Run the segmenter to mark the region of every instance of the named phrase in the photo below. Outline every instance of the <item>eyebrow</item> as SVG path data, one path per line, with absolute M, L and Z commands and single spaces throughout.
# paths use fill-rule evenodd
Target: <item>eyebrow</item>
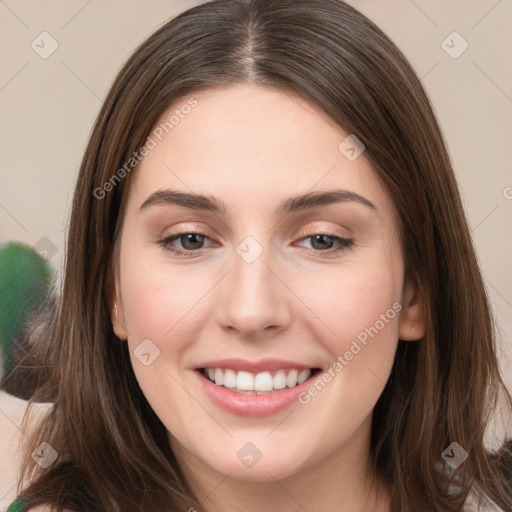
M 376 206 L 366 198 L 354 192 L 346 190 L 337 189 L 335 190 L 320 192 L 312 192 L 289 198 L 282 202 L 276 210 L 276 215 L 284 215 L 290 213 L 302 211 L 318 207 L 337 203 L 350 202 L 356 202 L 373 210 L 377 210 Z M 207 196 L 200 194 L 196 194 L 167 189 L 162 189 L 155 192 L 148 197 L 141 206 L 139 210 L 140 211 L 156 205 L 176 205 L 185 207 L 194 210 L 206 211 L 222 215 L 226 213 L 228 209 L 227 204 L 212 196 Z

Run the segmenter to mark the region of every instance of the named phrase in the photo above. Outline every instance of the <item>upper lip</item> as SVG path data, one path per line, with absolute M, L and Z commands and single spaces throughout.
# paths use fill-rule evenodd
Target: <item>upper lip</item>
M 227 359 L 223 359 L 206 361 L 195 366 L 194 369 L 213 368 L 232 369 L 238 371 L 245 371 L 253 373 L 259 373 L 265 371 L 270 371 L 282 369 L 311 369 L 315 366 L 303 364 L 297 362 L 277 359 L 262 359 L 258 361 L 252 361 L 239 358 L 229 358 Z

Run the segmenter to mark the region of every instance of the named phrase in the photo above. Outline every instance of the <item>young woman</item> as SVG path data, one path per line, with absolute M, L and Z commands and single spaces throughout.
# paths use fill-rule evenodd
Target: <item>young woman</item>
M 54 403 L 52 409 L 24 445 L 25 460 L 16 507 L 85 511 L 330 511 L 419 512 L 512 509 L 509 450 L 490 453 L 484 442 L 485 429 L 501 395 L 511 402 L 499 374 L 490 309 L 448 155 L 427 95 L 401 51 L 369 20 L 338 0 L 217 0 L 192 8 L 173 19 L 142 43 L 118 75 L 99 114 L 82 163 L 74 197 L 63 286 L 56 311 L 41 330 L 32 358 L 52 369 L 30 400 Z

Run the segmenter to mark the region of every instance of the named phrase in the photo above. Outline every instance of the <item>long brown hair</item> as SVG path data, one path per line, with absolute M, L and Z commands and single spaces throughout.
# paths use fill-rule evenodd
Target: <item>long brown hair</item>
M 130 163 L 168 107 L 210 87 L 246 83 L 295 92 L 328 114 L 344 130 L 357 136 L 366 146 L 365 154 L 387 187 L 398 215 L 407 276 L 415 281 L 423 299 L 427 330 L 421 342 L 399 342 L 392 373 L 374 410 L 371 436 L 372 464 L 390 485 L 393 511 L 460 512 L 471 488 L 507 510 L 512 510 L 512 489 L 505 479 L 510 472 L 510 452 L 488 453 L 484 444 L 484 432 L 500 392 L 511 402 L 498 371 L 496 339 L 489 305 L 447 150 L 427 95 L 408 61 L 386 35 L 366 17 L 340 0 L 217 0 L 189 9 L 166 23 L 139 46 L 118 74 L 99 113 L 82 161 L 73 201 L 63 284 L 57 309 L 37 345 L 37 359 L 53 369 L 50 376 L 41 383 L 32 401 L 52 400 L 54 407 L 27 444 L 23 473 L 32 482 L 22 495 L 30 505 L 50 503 L 58 509 L 111 511 L 202 510 L 170 448 L 166 428 L 148 404 L 133 373 L 126 344 L 115 338 L 105 294 L 108 272 L 123 216 L 122 206 L 137 165 Z M 53 465 L 42 471 L 29 454 L 44 440 L 61 456 Z M 442 452 L 455 441 L 469 454 L 467 460 L 455 471 L 443 462 Z

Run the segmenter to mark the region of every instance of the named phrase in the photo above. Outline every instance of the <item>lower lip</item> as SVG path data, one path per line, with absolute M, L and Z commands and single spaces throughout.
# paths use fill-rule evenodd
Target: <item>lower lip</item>
M 215 404 L 228 411 L 237 415 L 258 417 L 269 416 L 282 411 L 291 406 L 294 402 L 298 402 L 298 395 L 307 389 L 317 377 L 320 373 L 315 373 L 303 383 L 292 388 L 286 388 L 262 395 L 237 393 L 223 386 L 218 386 L 205 377 L 201 371 L 197 370 L 193 373 L 196 373 L 206 394 Z

